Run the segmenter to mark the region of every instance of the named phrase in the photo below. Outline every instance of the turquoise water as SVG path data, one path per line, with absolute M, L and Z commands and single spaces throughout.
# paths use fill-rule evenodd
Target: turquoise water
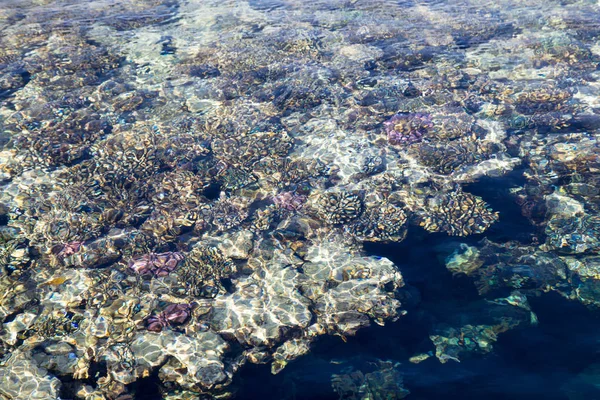
M 600 83 L 600 4 L 596 1 L 300 1 L 102 0 L 97 1 L 5 0 L 0 9 L 0 399 L 195 399 L 199 398 L 348 399 L 509 399 L 537 398 L 571 400 L 600 398 L 597 330 L 600 300 Z

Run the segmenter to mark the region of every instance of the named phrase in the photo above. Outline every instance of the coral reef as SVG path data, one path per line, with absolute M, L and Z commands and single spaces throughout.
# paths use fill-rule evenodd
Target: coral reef
M 395 145 L 408 145 L 414 143 L 421 142 L 423 138 L 433 126 L 429 116 L 420 114 L 409 114 L 405 115 L 397 114 L 392 117 L 389 121 L 383 122 L 387 133 L 389 143 Z
M 454 236 L 467 236 L 473 234 L 484 232 L 488 227 L 498 219 L 498 213 L 491 211 L 489 207 L 482 199 L 464 192 L 457 191 L 431 197 L 427 199 L 424 209 L 420 214 L 420 225 L 428 231 L 433 232 L 444 232 Z
M 335 392 L 339 395 L 339 399 L 352 400 L 357 400 L 376 399 L 380 400 L 387 399 L 403 399 L 411 393 L 403 387 L 403 379 L 400 370 L 400 365 L 387 361 L 379 361 L 376 370 L 366 373 L 351 370 L 339 375 L 335 374 L 331 376 L 332 386 Z
M 328 2 L 253 1 L 235 2 L 161 0 L 94 2 L 14 0 L 0 6 L 0 321 L 0 399 L 42 398 L 135 399 L 135 382 L 152 376 L 165 399 L 232 398 L 234 378 L 243 364 L 270 364 L 274 374 L 310 351 L 318 336 L 335 335 L 345 340 L 370 324 L 397 321 L 406 313 L 403 303 L 413 301 L 400 270 L 390 259 L 367 254 L 366 249 L 420 235 L 451 237 L 453 247 L 442 258 L 455 279 L 471 280 L 477 289 L 479 313 L 470 311 L 436 325 L 428 333 L 433 354 L 442 362 L 491 352 L 499 333 L 536 323 L 526 297 L 552 291 L 592 308 L 600 306 L 600 156 L 599 46 L 598 7 L 591 2 L 567 0 L 561 8 L 506 0 L 489 9 L 473 0 L 460 0 L 453 8 L 442 2 Z M 383 361 L 371 372 L 350 371 L 332 377 L 333 388 L 342 399 L 406 398 L 400 366 Z M 511 174 L 517 175 L 505 200 L 516 203 L 534 231 L 527 243 L 511 238 L 486 239 L 490 226 L 502 220 L 501 203 L 478 192 L 474 183 Z

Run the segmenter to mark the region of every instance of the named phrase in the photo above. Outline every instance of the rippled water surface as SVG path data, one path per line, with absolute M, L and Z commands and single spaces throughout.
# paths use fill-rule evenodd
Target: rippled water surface
M 177 0 L 3 0 L 0 6 L 0 399 L 361 399 L 600 400 L 600 2 L 571 0 L 227 1 Z

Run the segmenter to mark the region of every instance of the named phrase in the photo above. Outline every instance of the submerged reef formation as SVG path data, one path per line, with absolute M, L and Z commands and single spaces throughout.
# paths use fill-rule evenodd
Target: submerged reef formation
M 389 361 L 379 361 L 374 371 L 366 373 L 359 371 L 353 371 L 351 367 L 346 373 L 338 375 L 334 374 L 331 379 L 333 389 L 339 396 L 339 400 L 365 400 L 370 399 L 377 400 L 392 399 L 397 400 L 402 399 L 408 396 L 410 392 L 402 386 L 403 380 L 399 364 L 395 364 Z
M 399 268 L 387 258 L 365 254 L 364 243 L 400 243 L 415 231 L 456 238 L 445 264 L 451 273 L 471 278 L 481 298 L 472 308 L 431 328 L 431 352 L 412 357 L 418 361 L 433 355 L 444 362 L 491 352 L 498 334 L 537 322 L 526 298 L 550 291 L 592 307 L 600 307 L 600 110 L 599 91 L 600 31 L 583 27 L 576 21 L 600 20 L 599 6 L 588 1 L 544 2 L 533 8 L 508 0 L 488 12 L 476 1 L 460 0 L 455 7 L 413 1 L 387 2 L 204 1 L 134 0 L 87 2 L 15 0 L 0 6 L 0 391 L 0 399 L 128 399 L 136 397 L 136 381 L 155 376 L 163 399 L 233 398 L 236 374 L 244 364 L 270 364 L 273 374 L 308 352 L 320 335 L 335 335 L 344 340 L 371 324 L 402 323 L 406 284 Z M 526 239 L 492 240 L 485 237 L 504 217 L 481 196 L 469 191 L 469 184 L 502 176 L 521 171 L 525 180 L 504 199 L 517 203 L 536 234 Z M 343 399 L 402 399 L 410 393 L 402 385 L 401 365 L 382 363 L 372 372 L 351 371 L 332 377 L 333 390 Z

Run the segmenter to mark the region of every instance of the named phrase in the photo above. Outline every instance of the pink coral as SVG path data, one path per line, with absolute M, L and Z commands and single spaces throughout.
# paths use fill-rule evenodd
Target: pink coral
M 389 143 L 393 145 L 406 145 L 414 143 L 421 142 L 424 136 L 433 126 L 429 115 L 421 113 L 411 113 L 407 114 L 397 114 L 383 124 L 387 133 Z
M 303 205 L 306 200 L 306 196 L 301 195 L 291 192 L 282 192 L 273 197 L 273 202 L 278 208 L 283 209 L 289 211 L 297 211 L 301 209 Z
M 78 252 L 81 248 L 84 242 L 82 241 L 73 241 L 63 245 L 59 245 L 54 247 L 52 251 L 58 258 L 63 259 Z
M 147 330 L 155 332 L 160 332 L 165 328 L 174 325 L 183 324 L 189 317 L 191 313 L 191 304 L 171 304 L 164 309 L 160 314 L 148 317 L 147 321 Z
M 143 275 L 148 274 L 152 274 L 158 277 L 165 276 L 176 269 L 179 264 L 184 258 L 183 254 L 179 252 L 168 252 L 164 253 L 150 253 L 134 259 L 129 262 L 128 267 L 137 273 Z

